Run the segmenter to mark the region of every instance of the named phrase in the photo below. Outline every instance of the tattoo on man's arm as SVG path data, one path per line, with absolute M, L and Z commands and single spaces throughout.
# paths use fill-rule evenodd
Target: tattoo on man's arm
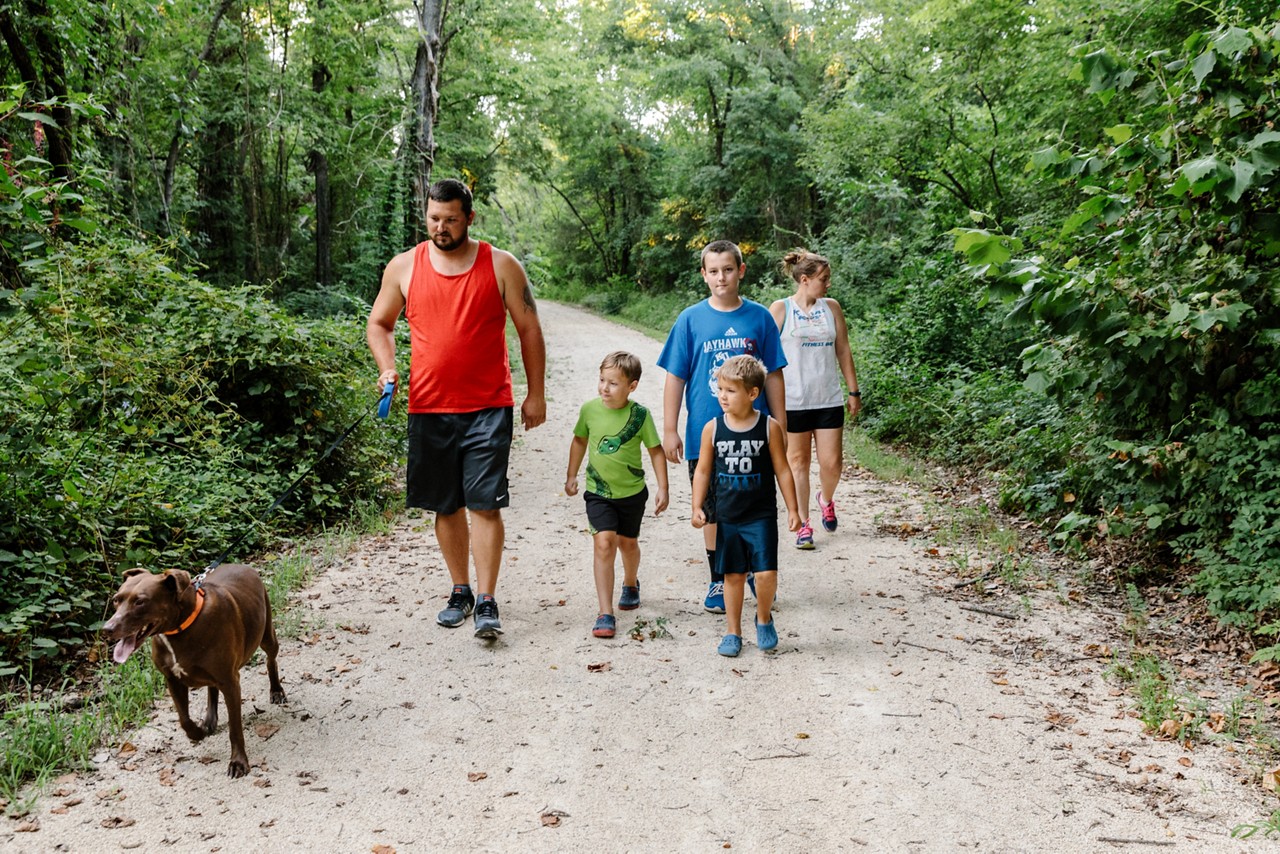
M 523 298 L 526 308 L 531 312 L 535 314 L 537 313 L 537 309 L 532 290 L 530 285 L 526 282 L 523 292 Z

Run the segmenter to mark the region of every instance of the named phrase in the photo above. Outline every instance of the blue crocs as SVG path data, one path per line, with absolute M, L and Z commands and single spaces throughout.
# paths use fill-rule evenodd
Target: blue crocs
M 613 615 L 605 614 L 600 614 L 595 621 L 592 632 L 593 636 L 599 638 L 611 638 L 615 636 L 616 632 L 616 620 Z
M 757 643 L 758 648 L 763 651 L 771 650 L 777 647 L 779 640 L 775 625 L 773 621 L 764 624 L 760 624 L 757 619 L 756 625 Z
M 622 610 L 633 610 L 639 607 L 640 603 L 640 594 L 639 583 L 638 580 L 635 586 L 622 585 L 621 594 L 618 604 L 618 608 Z
M 717 650 L 720 655 L 727 657 L 735 657 L 739 655 L 742 647 L 742 640 L 739 635 L 727 634 L 722 639 Z

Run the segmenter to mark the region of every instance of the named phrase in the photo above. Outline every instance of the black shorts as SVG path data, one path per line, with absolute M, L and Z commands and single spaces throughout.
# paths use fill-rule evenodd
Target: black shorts
M 845 422 L 845 409 L 842 405 L 828 408 L 803 410 L 787 410 L 787 433 L 805 433 L 820 429 L 842 429 Z
M 495 510 L 509 506 L 507 467 L 513 434 L 513 407 L 501 407 L 463 413 L 409 414 L 406 507 L 421 508 L 448 515 L 464 507 L 476 510 Z
M 778 533 L 777 518 L 771 517 L 737 523 L 721 521 L 717 526 L 716 547 L 716 572 L 723 575 L 753 572 L 777 571 Z
M 703 503 L 703 509 L 706 519 L 706 524 L 714 524 L 718 521 L 716 513 L 717 508 L 714 471 L 708 487 L 707 495 Z M 687 459 L 690 482 L 692 483 L 697 465 L 698 459 Z
M 634 539 L 638 537 L 648 497 L 647 487 L 637 494 L 619 499 L 606 498 L 590 491 L 584 493 L 587 516 L 592 534 L 609 531 L 616 532 L 618 536 Z

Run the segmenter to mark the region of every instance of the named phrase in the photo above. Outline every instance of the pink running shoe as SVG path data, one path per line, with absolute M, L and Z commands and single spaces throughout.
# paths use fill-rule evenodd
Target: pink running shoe
M 807 550 L 813 550 L 815 547 L 813 537 L 813 529 L 807 519 L 797 533 L 796 544 L 796 549 Z
M 838 523 L 835 506 L 833 501 L 825 502 L 820 490 L 817 495 L 817 500 L 820 509 L 822 525 L 827 532 L 834 532 L 837 528 Z

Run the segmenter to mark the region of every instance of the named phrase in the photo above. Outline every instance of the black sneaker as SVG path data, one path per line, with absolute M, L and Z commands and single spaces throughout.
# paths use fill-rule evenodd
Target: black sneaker
M 438 613 L 437 620 L 439 625 L 452 628 L 460 626 L 475 608 L 475 599 L 468 585 L 455 585 L 450 596 L 446 608 Z
M 499 617 L 497 602 L 491 598 L 483 599 L 476 607 L 474 620 L 475 630 L 475 637 L 487 639 L 495 638 L 503 633 Z

